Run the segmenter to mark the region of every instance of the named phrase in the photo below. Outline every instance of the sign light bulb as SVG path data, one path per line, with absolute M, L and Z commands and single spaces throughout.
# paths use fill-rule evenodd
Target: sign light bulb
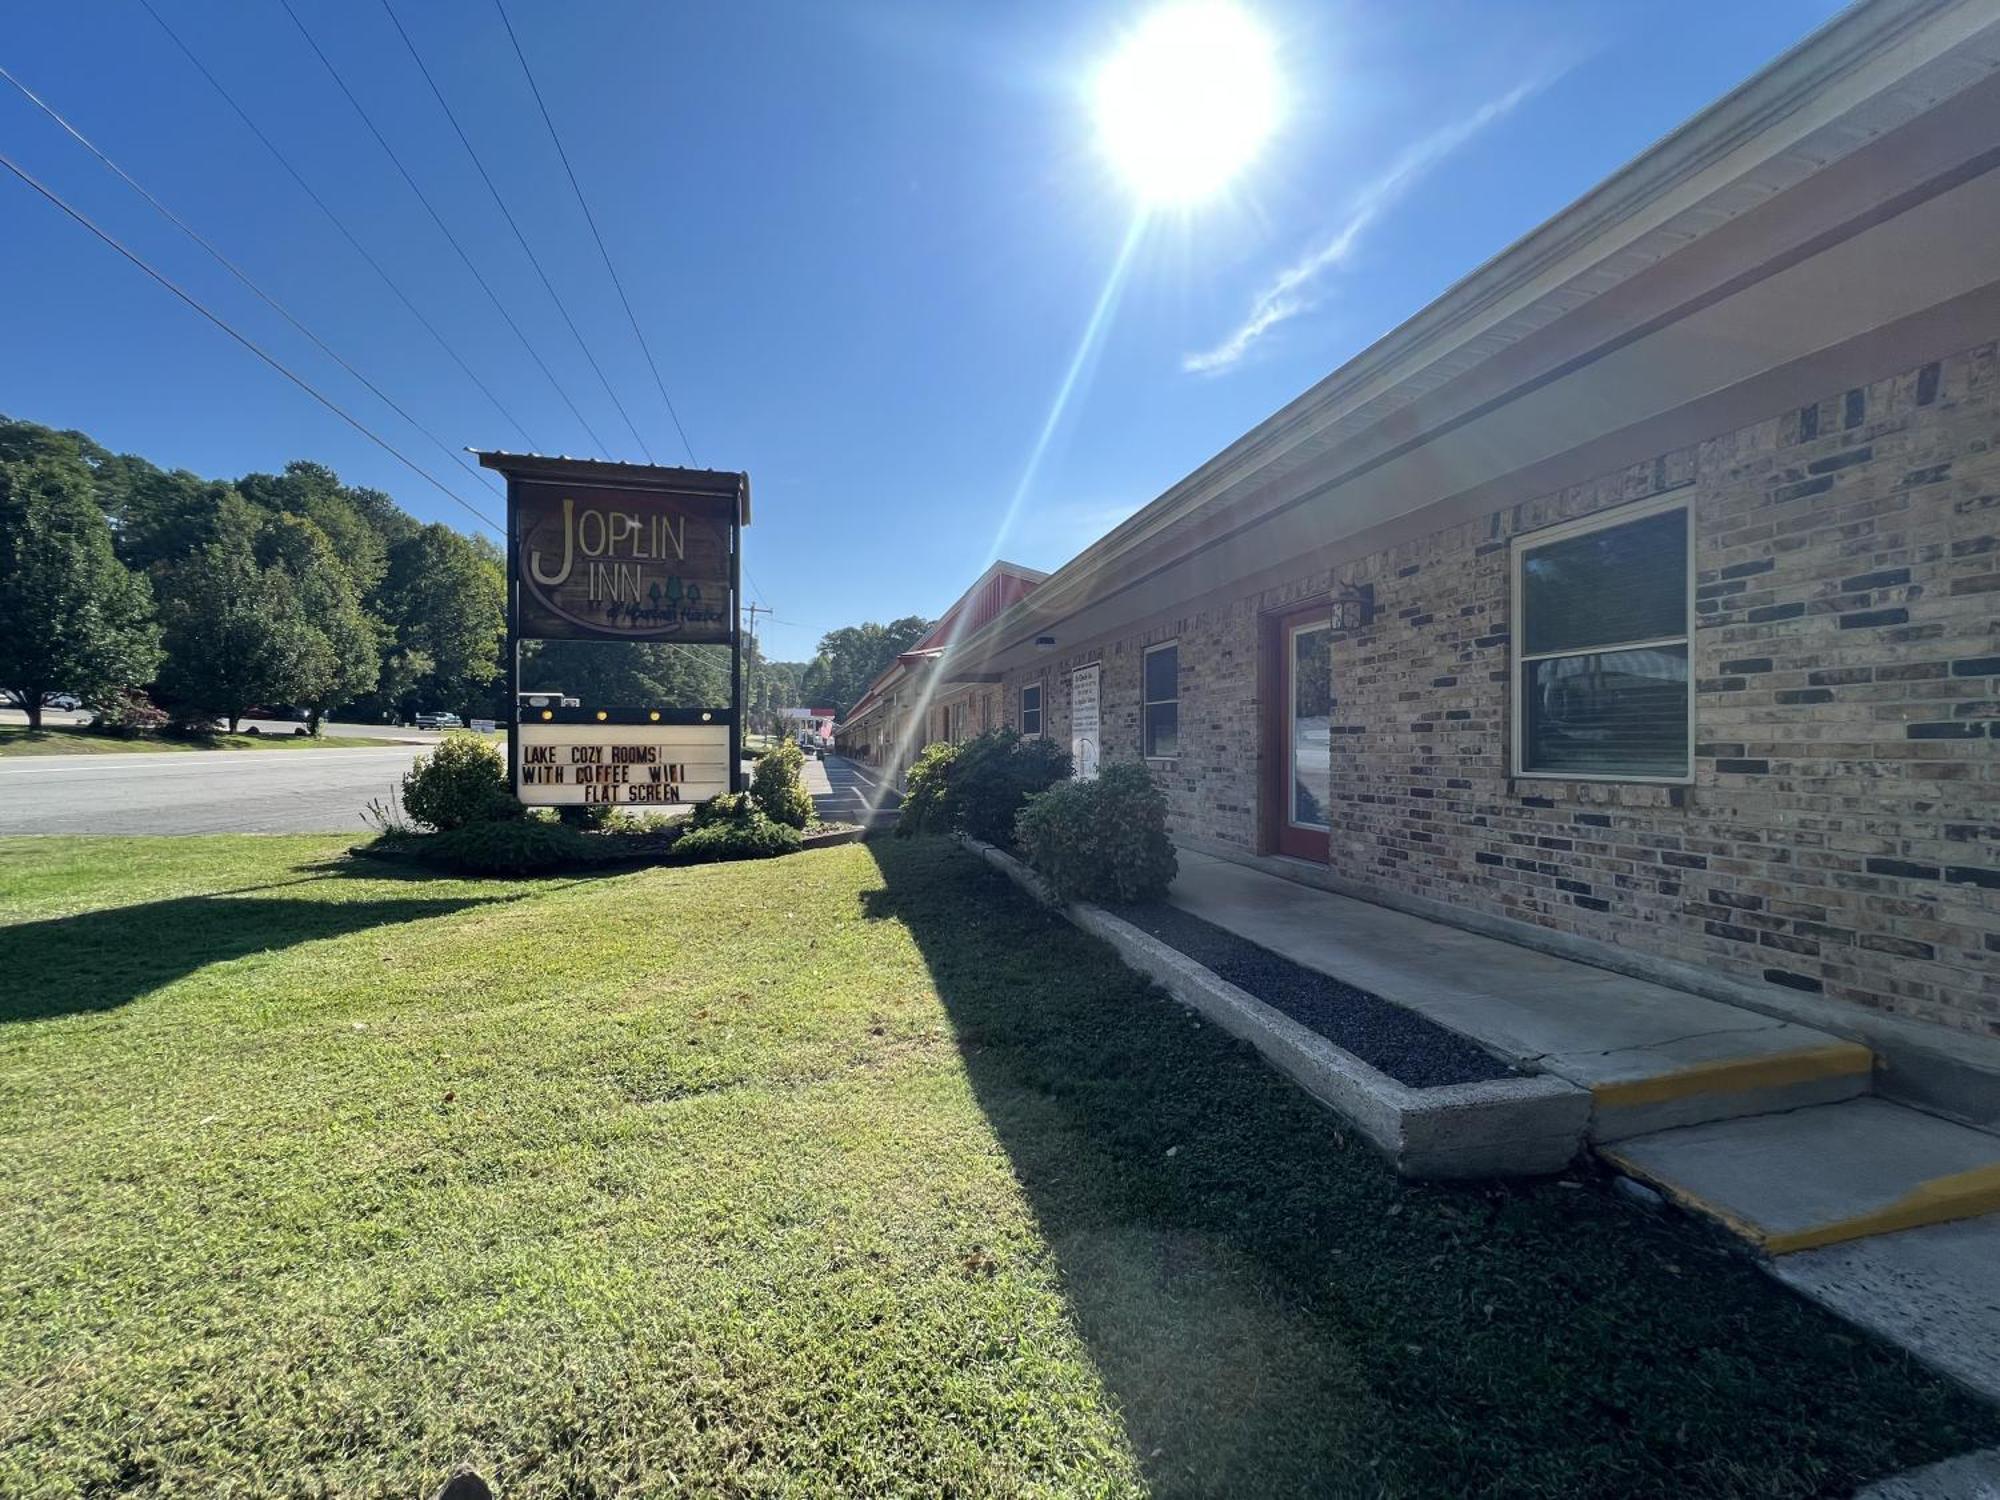
M 655 710 L 649 712 L 649 719 L 654 722 L 658 722 L 661 717 L 659 711 Z
M 544 721 L 552 720 L 553 716 L 552 711 L 543 709 L 540 716 Z
M 598 710 L 595 716 L 598 721 L 605 721 L 608 716 L 607 711 L 603 710 Z

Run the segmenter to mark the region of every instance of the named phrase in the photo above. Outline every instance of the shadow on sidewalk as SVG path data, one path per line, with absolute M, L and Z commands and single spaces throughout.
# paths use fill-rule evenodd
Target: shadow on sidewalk
M 1054 1251 L 1065 1296 L 1156 1492 L 1197 1495 L 1804 1495 L 1846 1493 L 1863 1480 L 2000 1439 L 2000 1415 L 1789 1294 L 1691 1224 L 1637 1212 L 1594 1181 L 1444 1188 L 1402 1184 L 1353 1134 L 1240 1045 L 1196 1021 L 1059 918 L 1032 905 L 999 875 L 941 840 L 877 838 L 869 842 L 884 884 L 863 896 L 866 916 L 905 924 L 924 955 L 976 1094 Z

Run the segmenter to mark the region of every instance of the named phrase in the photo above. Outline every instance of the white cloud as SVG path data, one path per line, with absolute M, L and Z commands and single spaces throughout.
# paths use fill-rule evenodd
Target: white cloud
M 1546 76 L 1523 84 L 1419 141 L 1400 154 L 1385 173 L 1367 185 L 1355 199 L 1346 220 L 1336 232 L 1282 272 L 1255 298 L 1247 318 L 1226 338 L 1209 350 L 1185 355 L 1181 367 L 1190 373 L 1211 373 L 1232 367 L 1269 330 L 1317 305 L 1320 297 L 1316 289 L 1323 274 L 1348 260 L 1366 231 L 1396 199 L 1417 183 L 1430 169 L 1551 81 Z

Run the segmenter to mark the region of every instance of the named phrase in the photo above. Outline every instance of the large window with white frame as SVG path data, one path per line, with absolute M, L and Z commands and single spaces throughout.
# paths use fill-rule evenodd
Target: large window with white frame
M 1517 660 L 1513 715 L 1513 770 L 1519 776 L 1585 780 L 1684 782 L 1692 777 L 1693 707 L 1690 673 L 1693 580 L 1690 507 L 1683 499 L 1629 507 L 1519 537 L 1513 542 L 1513 632 Z
M 1170 759 L 1178 756 L 1178 642 L 1166 642 L 1147 648 L 1143 656 L 1142 679 L 1142 721 L 1143 755 L 1149 758 Z
M 1042 735 L 1042 688 L 1040 682 L 1022 685 L 1019 694 L 1019 731 L 1024 737 L 1035 738 Z

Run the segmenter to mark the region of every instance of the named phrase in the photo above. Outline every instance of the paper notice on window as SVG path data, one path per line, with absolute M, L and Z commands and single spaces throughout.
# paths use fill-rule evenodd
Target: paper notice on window
M 1098 774 L 1101 738 L 1100 701 L 1100 665 L 1094 664 L 1071 672 L 1071 742 L 1074 776 L 1078 779 L 1094 779 Z

